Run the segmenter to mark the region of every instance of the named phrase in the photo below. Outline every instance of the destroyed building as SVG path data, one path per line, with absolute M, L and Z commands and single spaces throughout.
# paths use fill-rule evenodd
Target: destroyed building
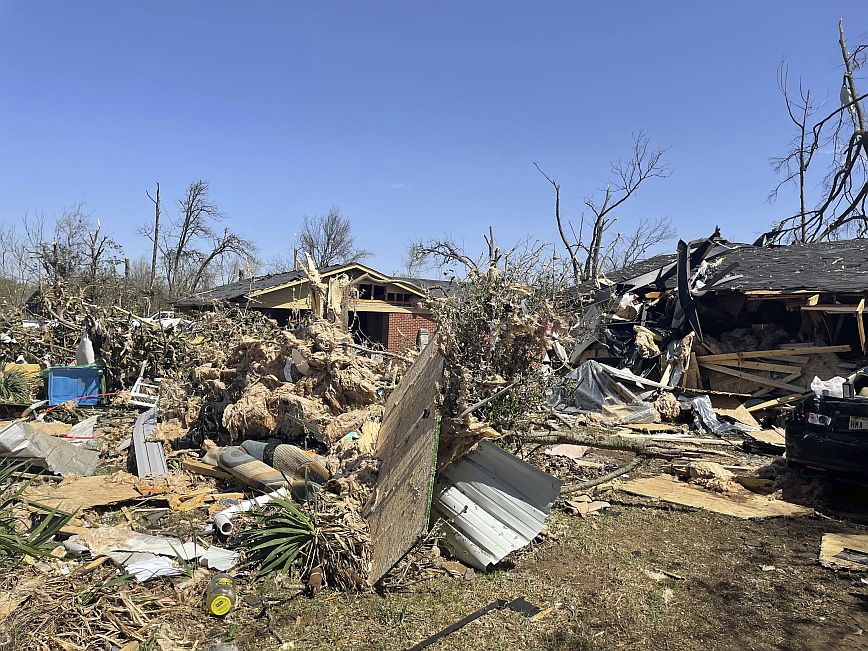
M 804 392 L 814 376 L 827 377 L 845 375 L 862 365 L 862 357 L 868 352 L 863 317 L 868 286 L 868 240 L 862 239 L 779 246 L 760 246 L 729 242 L 716 235 L 689 245 L 681 241 L 677 253 L 656 256 L 607 275 L 603 287 L 582 287 L 592 298 L 584 313 L 586 331 L 573 351 L 571 360 L 575 365 L 592 358 L 674 386 L 737 393 L 756 399 L 771 394 Z M 669 367 L 673 351 L 666 351 L 691 331 L 695 336 L 685 368 Z
M 324 266 L 318 270 L 322 282 L 328 285 L 327 303 L 341 303 L 338 293 L 351 292 L 352 296 L 347 315 L 348 326 L 359 343 L 378 344 L 392 352 L 398 352 L 417 345 L 428 339 L 434 331 L 434 322 L 431 310 L 422 303 L 428 292 L 442 294 L 446 283 L 438 280 L 407 278 L 390 276 L 358 263 Z M 311 311 L 310 279 L 303 269 L 285 272 L 244 279 L 181 299 L 175 305 L 181 311 L 205 310 L 219 302 L 242 304 L 263 313 L 283 324 L 301 319 Z M 343 285 L 338 280 L 342 278 L 346 279 Z

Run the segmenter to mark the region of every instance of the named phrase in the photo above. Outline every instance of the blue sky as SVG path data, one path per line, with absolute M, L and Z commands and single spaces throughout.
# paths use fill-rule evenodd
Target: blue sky
M 868 41 L 868 4 L 865 0 L 761 2 L 235 2 L 2 2 L 0 12 L 0 222 L 15 222 L 27 210 L 53 215 L 82 200 L 134 257 L 148 248 L 134 229 L 152 214 L 145 192 L 159 179 L 165 199 L 176 199 L 191 180 L 206 178 L 233 228 L 259 243 L 263 257 L 288 252 L 301 217 L 338 206 L 352 219 L 359 245 L 376 253 L 371 264 L 389 272 L 400 267 L 410 239 L 447 233 L 475 248 L 490 223 L 505 244 L 527 235 L 554 241 L 551 189 L 531 165 L 534 159 L 563 184 L 564 213 L 578 219 L 584 197 L 606 184 L 609 160 L 629 151 L 631 132 L 646 128 L 656 144 L 667 148 L 673 176 L 648 184 L 619 215 L 625 231 L 641 217 L 670 216 L 683 239 L 706 235 L 718 223 L 730 239 L 751 240 L 775 219 L 797 209 L 792 192 L 770 205 L 766 196 L 777 181 L 768 159 L 784 150 L 792 133 L 775 81 L 780 59 L 834 108 L 840 84 L 837 20 L 843 16 L 851 44 Z

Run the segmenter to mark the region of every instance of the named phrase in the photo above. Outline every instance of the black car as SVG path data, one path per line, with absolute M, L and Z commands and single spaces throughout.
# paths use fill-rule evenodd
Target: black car
M 854 397 L 811 396 L 805 399 L 791 416 L 786 428 L 786 455 L 788 463 L 840 473 L 841 477 L 868 482 L 868 396 L 858 395 L 866 392 L 858 385 L 868 381 L 862 374 L 855 383 Z

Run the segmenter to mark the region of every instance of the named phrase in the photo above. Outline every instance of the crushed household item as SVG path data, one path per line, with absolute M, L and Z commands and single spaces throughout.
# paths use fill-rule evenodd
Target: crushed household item
M 91 365 L 83 366 L 59 366 L 51 367 L 46 371 L 49 405 L 59 405 L 74 400 L 79 406 L 92 406 L 98 403 L 100 390 L 100 371 L 98 367 Z

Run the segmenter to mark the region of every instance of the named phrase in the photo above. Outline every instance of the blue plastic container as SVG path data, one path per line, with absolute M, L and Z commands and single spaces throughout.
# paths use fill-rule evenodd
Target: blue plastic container
M 96 396 L 99 392 L 100 380 L 98 367 L 90 365 L 88 366 L 74 366 L 50 367 L 46 372 L 47 377 L 48 397 L 49 405 L 55 405 L 86 396 Z M 97 405 L 98 397 L 89 397 L 77 401 L 77 405 L 90 406 Z

